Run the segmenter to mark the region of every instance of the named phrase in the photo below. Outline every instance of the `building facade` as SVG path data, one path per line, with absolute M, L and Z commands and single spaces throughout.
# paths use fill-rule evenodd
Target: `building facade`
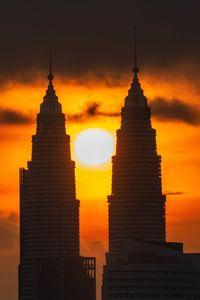
M 113 299 L 118 300 L 132 299 L 141 300 L 163 300 L 188 299 L 186 300 L 200 299 L 200 254 L 187 254 L 183 253 L 183 245 L 180 243 L 147 243 L 131 240 L 125 242 L 123 254 L 119 255 L 108 253 L 106 259 L 106 266 L 104 266 L 103 285 L 103 300 Z
M 183 244 L 166 242 L 165 206 L 166 198 L 162 193 L 161 174 L 161 157 L 157 154 L 156 143 L 156 132 L 151 125 L 151 110 L 143 93 L 138 76 L 137 60 L 135 56 L 134 77 L 128 95 L 125 99 L 125 104 L 121 112 L 121 126 L 117 133 L 116 154 L 113 158 L 112 179 L 112 194 L 108 197 L 109 221 L 109 251 L 106 256 L 106 264 L 103 271 L 103 285 L 102 290 L 103 300 L 109 300 L 114 299 L 118 300 L 133 299 L 142 300 L 189 299 L 200 299 L 200 254 L 183 254 Z
M 75 163 L 71 160 L 70 147 L 70 137 L 66 134 L 65 125 L 65 115 L 63 114 L 61 105 L 58 100 L 53 85 L 53 75 L 50 66 L 50 72 L 48 76 L 49 84 L 43 101 L 40 106 L 40 111 L 37 116 L 37 126 L 36 133 L 32 138 L 32 159 L 28 163 L 27 169 L 20 169 L 20 253 L 19 276 L 19 300 L 82 300 L 83 298 L 89 300 L 95 300 L 95 258 L 80 256 L 79 237 L 79 200 L 76 199 L 75 178 Z

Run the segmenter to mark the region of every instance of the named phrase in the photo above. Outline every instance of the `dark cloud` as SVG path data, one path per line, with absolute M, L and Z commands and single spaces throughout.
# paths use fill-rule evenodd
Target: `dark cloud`
M 0 107 L 0 124 L 7 125 L 21 125 L 28 124 L 32 123 L 33 120 L 32 120 L 31 116 L 27 115 L 19 111 L 14 110 L 9 108 L 4 108 Z
M 178 99 L 166 99 L 159 97 L 154 99 L 150 102 L 153 117 L 161 121 L 180 122 L 186 123 L 192 125 L 200 125 L 200 108 L 195 105 L 190 105 Z M 73 122 L 85 122 L 89 119 L 95 118 L 100 116 L 109 117 L 111 118 L 120 116 L 120 111 L 102 111 L 100 103 L 96 102 L 88 102 L 82 109 L 79 113 L 73 114 L 68 114 L 68 120 Z
M 160 97 L 158 97 L 150 102 L 153 117 L 161 121 L 179 122 L 183 122 L 192 125 L 200 125 L 200 108 L 197 106 L 188 104 L 178 99 L 167 99 Z M 101 104 L 95 101 L 91 101 L 86 103 L 84 107 L 77 113 L 73 114 L 68 114 L 67 120 L 74 122 L 87 122 L 87 120 L 99 117 L 119 117 L 121 112 L 120 111 L 105 111 L 101 108 Z M 7 125 L 24 125 L 33 123 L 33 118 L 29 115 L 22 112 L 7 108 L 0 107 L 0 124 Z
M 195 105 L 185 103 L 182 101 L 178 99 L 174 99 L 170 100 L 159 97 L 159 98 L 154 99 L 151 103 L 152 113 L 154 117 L 162 121 L 177 121 L 186 123 L 192 125 L 199 125 L 200 123 L 200 108 Z
M 73 114 L 69 114 L 68 116 L 68 120 L 70 121 L 81 122 L 87 121 L 89 119 L 100 116 L 109 117 L 116 117 L 120 115 L 120 112 L 106 112 L 102 111 L 100 107 L 100 103 L 96 102 L 88 102 L 84 108 L 80 111 L 80 113 Z
M 56 74 L 73 77 L 80 79 L 87 73 L 91 73 L 101 77 L 106 72 L 113 72 L 119 77 L 130 70 L 133 59 L 132 50 L 132 28 L 136 23 L 138 28 L 139 61 L 149 70 L 167 70 L 175 64 L 183 62 L 191 62 L 199 71 L 200 61 L 200 41 L 199 36 L 200 20 L 199 16 L 200 4 L 199 0 L 176 0 L 172 1 L 148 0 L 128 0 L 124 2 L 117 0 L 102 1 L 94 0 L 79 1 L 81 0 L 65 0 L 21 1 L 13 0 L 12 4 L 8 1 L 2 1 L 0 16 L 1 21 L 0 32 L 1 37 L 0 58 L 0 82 L 10 79 L 27 82 L 35 80 L 38 75 L 38 70 L 46 73 L 48 61 L 47 54 L 48 43 L 47 39 L 50 32 L 55 36 L 54 50 Z M 181 71 L 184 72 L 184 66 Z
M 2 211 L 0 211 L 0 250 L 9 250 L 16 246 L 16 244 L 18 240 L 18 215 L 14 212 L 6 213 Z
M 166 190 L 165 195 L 172 196 L 177 196 L 185 194 L 185 192 L 178 191 L 176 192 L 171 191 L 167 191 Z

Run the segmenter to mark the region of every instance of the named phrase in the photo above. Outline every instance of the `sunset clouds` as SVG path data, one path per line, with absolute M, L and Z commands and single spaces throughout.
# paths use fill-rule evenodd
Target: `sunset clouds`
M 6 250 L 7 251 L 11 250 L 17 246 L 19 236 L 18 233 L 18 214 L 17 216 L 16 212 L 9 212 L 7 213 L 3 211 L 0 211 L 0 254 L 2 250 L 4 251 Z
M 184 84 L 180 82 L 174 83 L 157 79 L 150 74 L 146 74 L 141 71 L 140 80 L 146 96 L 152 109 L 152 123 L 157 132 L 158 153 L 162 155 L 163 190 L 167 192 L 167 234 L 169 239 L 176 241 L 182 229 L 186 232 L 186 227 L 191 229 L 191 235 L 179 236 L 186 242 L 185 247 L 190 250 L 197 249 L 195 245 L 196 227 L 200 230 L 200 225 L 193 226 L 192 219 L 197 220 L 200 206 L 198 197 L 199 193 L 199 186 L 198 182 L 200 165 L 199 158 L 200 141 L 199 124 L 198 92 L 195 88 L 191 89 L 191 81 Z M 13 272 L 17 269 L 17 256 L 18 226 L 16 222 L 19 204 L 19 167 L 25 167 L 31 156 L 31 137 L 35 132 L 35 121 L 37 113 L 48 83 L 45 77 L 42 82 L 27 85 L 20 83 L 9 86 L 0 91 L 0 136 L 1 154 L 0 158 L 1 176 L 0 191 L 1 203 L 0 208 L 3 212 L 0 216 L 0 235 L 2 236 L 0 258 L 11 248 L 10 261 L 15 261 L 15 266 L 9 264 L 16 282 L 18 274 Z M 120 125 L 120 119 L 119 114 L 131 82 L 131 70 L 127 75 L 129 79 L 118 86 L 107 86 L 104 81 L 86 83 L 69 82 L 63 83 L 64 79 L 57 78 L 55 73 L 54 86 L 66 116 L 66 129 L 71 138 L 72 159 L 76 159 L 74 152 L 74 143 L 77 135 L 84 129 L 97 127 L 108 131 L 114 136 Z M 101 277 L 101 267 L 107 245 L 107 197 L 110 193 L 111 187 L 111 162 L 97 168 L 88 168 L 76 162 L 76 176 L 77 198 L 81 200 L 80 215 L 82 255 L 97 255 L 99 288 Z M 181 86 L 180 98 L 176 98 Z M 6 300 L 13 300 L 13 294 Z M 14 212 L 14 219 L 9 211 Z M 2 282 L 6 283 L 5 277 Z M 2 293 L 6 294 L 4 288 Z M 154 81 L 154 86 L 150 81 Z
M 66 117 L 66 129 L 71 138 L 72 157 L 75 161 L 74 144 L 77 135 L 84 129 L 96 127 L 109 131 L 114 137 L 120 125 L 120 112 L 132 80 L 133 54 L 133 27 L 137 25 L 139 76 L 144 93 L 152 110 L 152 122 L 157 134 L 158 151 L 162 158 L 162 175 L 163 189 L 167 195 L 167 232 L 168 240 L 185 241 L 185 250 L 200 251 L 200 243 L 196 241 L 200 228 L 199 218 L 200 212 L 199 181 L 200 163 L 199 155 L 200 149 L 200 42 L 199 36 L 200 22 L 199 14 L 200 2 L 196 0 L 179 0 L 171 1 L 149 0 L 105 1 L 83 0 L 55 1 L 51 0 L 35 1 L 13 0 L 12 3 L 5 1 L 1 3 L 0 17 L 1 21 L 0 32 L 1 37 L 0 60 L 0 166 L 1 174 L 0 195 L 0 298 L 6 300 L 17 300 L 18 230 L 19 192 L 19 167 L 25 167 L 31 156 L 31 137 L 35 132 L 35 120 L 48 84 L 46 77 L 48 73 L 48 37 L 51 32 L 53 36 L 53 59 L 54 85 Z M 104 252 L 107 248 L 107 197 L 111 189 L 111 162 L 96 168 L 88 168 L 76 163 L 76 176 L 77 198 L 80 199 L 81 251 L 83 255 L 97 255 L 98 262 L 99 290 L 100 288 L 100 266 L 103 262 Z
M 168 1 L 162 2 L 158 0 L 146 1 L 127 0 L 125 4 L 118 0 L 102 1 L 60 1 L 46 0 L 33 2 L 12 0 L 12 5 L 7 1 L 2 2 L 0 15 L 1 19 L 0 33 L 1 37 L 0 58 L 0 84 L 10 80 L 15 80 L 26 84 L 34 81 L 38 75 L 47 70 L 48 61 L 47 57 L 48 49 L 48 36 L 51 32 L 53 36 L 54 69 L 64 78 L 81 80 L 87 73 L 95 75 L 100 80 L 108 73 L 120 78 L 122 73 L 128 72 L 133 61 L 133 27 L 137 24 L 139 59 L 140 64 L 150 71 L 164 72 L 182 64 L 181 73 L 194 78 L 199 71 L 200 55 L 199 24 L 199 13 L 200 5 L 199 1 L 193 0 L 189 2 L 185 0 Z M 196 69 L 189 73 L 187 63 L 194 65 Z
M 21 112 L 13 109 L 6 108 L 0 107 L 0 124 L 9 125 L 23 125 L 32 123 L 33 119 L 32 117 Z
M 154 117 L 160 121 L 177 122 L 181 122 L 196 126 L 200 124 L 200 109 L 198 105 L 186 103 L 178 99 L 167 99 L 159 97 L 151 101 L 151 103 L 152 113 Z

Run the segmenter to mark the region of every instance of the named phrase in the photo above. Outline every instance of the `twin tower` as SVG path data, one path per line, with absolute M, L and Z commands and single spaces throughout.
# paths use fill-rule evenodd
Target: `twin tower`
M 157 154 L 156 145 L 156 132 L 151 125 L 151 111 L 139 83 L 137 63 L 135 64 L 133 81 L 121 112 L 121 126 L 117 133 L 117 143 L 116 154 L 113 158 L 112 193 L 108 198 L 109 214 L 109 250 L 107 254 L 103 273 L 102 300 L 116 300 L 135 299 L 140 300 L 191 299 L 200 299 L 200 259 L 198 254 L 184 254 L 182 243 L 166 243 L 165 218 L 165 197 L 162 193 L 161 178 L 161 157 Z M 28 162 L 27 169 L 20 169 L 20 253 L 19 276 L 19 300 L 96 300 L 96 271 L 95 258 L 81 256 L 79 242 L 79 202 L 76 198 L 75 183 L 75 163 L 71 160 L 70 147 L 70 138 L 65 129 L 65 117 L 53 86 L 53 75 L 50 67 L 50 72 L 48 76 L 49 84 L 38 114 L 36 134 L 32 138 L 32 159 Z

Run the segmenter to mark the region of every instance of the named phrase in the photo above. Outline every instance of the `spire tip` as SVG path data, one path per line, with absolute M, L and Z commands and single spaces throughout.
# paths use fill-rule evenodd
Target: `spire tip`
M 137 62 L 137 29 L 135 25 L 134 28 L 134 64 L 133 71 L 134 75 L 138 75 L 136 74 L 140 71 L 139 70 Z
M 50 33 L 49 38 L 49 73 L 47 77 L 49 81 L 52 81 L 54 78 L 54 76 L 52 72 L 52 36 Z

